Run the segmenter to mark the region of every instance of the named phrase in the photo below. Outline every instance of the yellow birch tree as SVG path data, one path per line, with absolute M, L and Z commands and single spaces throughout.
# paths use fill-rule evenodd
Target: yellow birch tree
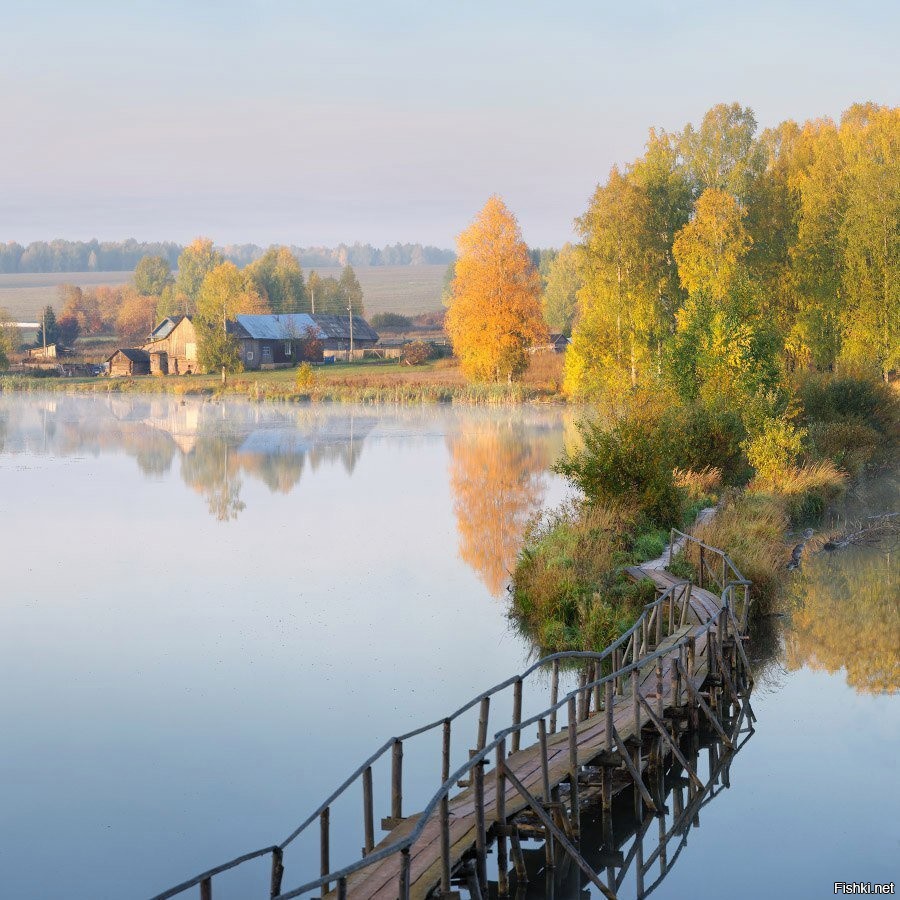
M 472 224 L 458 238 L 458 256 L 446 324 L 446 329 L 467 378 L 477 381 L 511 379 L 523 373 L 528 365 L 528 347 L 548 340 L 541 312 L 541 280 L 531 261 L 517 221 L 500 197 L 495 195 L 490 198 Z

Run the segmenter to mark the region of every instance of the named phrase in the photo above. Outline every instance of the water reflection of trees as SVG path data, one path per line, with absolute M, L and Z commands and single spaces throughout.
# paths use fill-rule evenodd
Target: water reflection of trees
M 539 510 L 543 497 L 543 475 L 552 460 L 547 442 L 528 432 L 520 421 L 486 420 L 463 424 L 461 430 L 448 438 L 450 454 L 450 485 L 453 492 L 461 558 L 477 572 L 493 595 L 499 595 L 513 566 L 528 520 Z
M 820 554 L 809 561 L 795 582 L 796 606 L 785 640 L 786 660 L 789 670 L 804 666 L 833 673 L 846 668 L 848 684 L 863 693 L 896 692 L 900 686 L 900 662 L 896 653 L 900 643 L 900 571 L 896 549 L 882 547 L 845 551 L 830 555 Z

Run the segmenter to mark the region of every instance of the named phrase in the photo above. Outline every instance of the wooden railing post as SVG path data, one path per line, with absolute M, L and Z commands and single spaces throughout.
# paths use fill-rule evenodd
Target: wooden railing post
M 441 892 L 444 897 L 449 897 L 451 890 L 451 863 L 450 856 L 451 846 L 449 816 L 449 797 L 446 790 L 440 801 L 441 845 Z
M 620 647 L 613 652 L 613 669 L 615 673 L 614 682 L 615 693 L 621 696 L 624 692 L 623 676 L 619 673 L 623 666 L 623 652 Z
M 443 723 L 443 734 L 442 763 L 441 778 L 443 784 L 448 780 L 450 775 L 451 739 L 451 719 L 445 719 Z
M 322 877 L 327 876 L 330 870 L 329 826 L 330 818 L 330 808 L 326 807 L 320 815 L 320 873 Z M 329 882 L 324 882 L 321 887 L 321 895 L 323 898 L 329 893 Z
M 272 853 L 272 861 L 270 883 L 270 898 L 276 898 L 281 892 L 282 879 L 284 871 L 283 860 L 283 851 L 280 847 L 276 847 Z
M 668 567 L 672 567 L 671 566 L 673 562 L 673 558 L 675 542 L 675 528 L 670 529 L 670 534 L 668 558 Z
M 595 660 L 593 667 L 592 681 L 594 682 L 593 691 L 594 698 L 593 702 L 594 708 L 599 713 L 601 700 L 601 689 L 599 681 L 602 675 L 602 662 L 599 660 Z
M 474 787 L 475 809 L 476 839 L 476 852 L 477 874 L 483 897 L 487 892 L 487 881 L 486 858 L 487 851 L 486 838 L 484 785 L 484 763 L 482 760 L 474 768 Z
M 662 630 L 663 608 L 663 602 L 661 599 L 657 602 L 656 611 L 656 627 L 655 646 L 658 648 L 662 641 Z
M 401 862 L 399 878 L 399 892 L 398 894 L 399 900 L 409 900 L 410 892 L 410 850 L 408 846 L 401 849 Z
M 202 880 L 199 885 L 200 891 L 200 900 L 212 900 L 212 889 L 211 876 Z
M 375 843 L 374 836 L 374 813 L 372 771 L 371 765 L 364 770 L 362 779 L 363 789 L 364 824 L 364 846 L 363 855 L 365 856 L 371 853 L 374 848 Z
M 392 778 L 391 801 L 391 815 L 393 819 L 398 820 L 402 819 L 402 772 L 403 750 L 402 740 L 394 740 L 392 750 Z
M 551 690 L 551 706 L 553 708 L 550 714 L 550 733 L 556 733 L 557 716 L 556 705 L 558 701 L 559 677 L 559 659 L 554 659 L 552 663 Z
M 614 693 L 612 680 L 607 680 L 604 685 L 605 689 L 604 707 L 605 711 L 605 749 L 611 753 L 613 744 L 614 704 Z
M 664 715 L 664 697 L 663 674 L 662 659 L 657 659 L 656 666 L 656 682 L 657 696 L 658 715 L 661 720 Z
M 701 543 L 699 550 L 699 566 L 698 573 L 699 587 L 703 590 L 704 582 L 704 548 Z
M 513 703 L 513 725 L 517 726 L 521 725 L 523 688 L 523 683 L 521 678 L 517 678 L 514 684 Z M 520 731 L 518 728 L 511 734 L 511 752 L 514 753 L 518 752 L 520 748 Z

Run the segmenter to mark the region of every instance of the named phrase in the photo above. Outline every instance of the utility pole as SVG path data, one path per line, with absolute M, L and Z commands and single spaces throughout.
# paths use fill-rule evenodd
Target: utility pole
M 349 361 L 352 362 L 353 360 L 354 340 L 353 335 L 353 321 L 352 298 L 348 302 L 349 319 L 350 337 L 350 356 Z
M 315 315 L 315 289 L 314 285 L 311 289 L 311 298 L 312 314 Z
M 46 306 L 42 314 L 42 329 L 43 351 L 43 355 L 45 359 L 47 354 L 46 320 Z

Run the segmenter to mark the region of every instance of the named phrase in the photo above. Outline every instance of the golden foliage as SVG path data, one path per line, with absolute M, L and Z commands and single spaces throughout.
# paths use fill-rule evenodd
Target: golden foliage
M 694 217 L 676 236 L 672 249 L 682 285 L 691 294 L 706 292 L 715 300 L 722 300 L 726 296 L 736 274 L 740 262 L 751 245 L 751 239 L 742 222 L 745 215 L 733 196 L 721 190 L 709 188 L 698 198 Z
M 547 331 L 542 319 L 540 277 L 531 262 L 517 222 L 500 197 L 492 196 L 471 225 L 458 237 L 458 251 L 450 305 L 446 318 L 446 329 L 467 378 L 478 381 L 509 379 L 520 375 L 528 366 L 528 347 L 548 341 Z
M 895 556 L 888 553 L 863 549 L 843 552 L 840 557 L 814 556 L 806 564 L 793 585 L 796 606 L 785 642 L 787 666 L 792 670 L 804 666 L 833 673 L 845 668 L 847 683 L 861 693 L 896 692 L 900 686 L 900 661 L 897 650 L 900 645 L 900 606 L 896 603 L 900 592 L 900 571 Z
M 475 570 L 493 595 L 500 594 L 514 565 L 526 526 L 540 507 L 543 491 L 541 477 L 551 461 L 548 449 L 528 439 L 520 425 L 510 422 L 486 421 L 448 439 L 451 458 L 450 479 L 459 536 L 460 557 Z

